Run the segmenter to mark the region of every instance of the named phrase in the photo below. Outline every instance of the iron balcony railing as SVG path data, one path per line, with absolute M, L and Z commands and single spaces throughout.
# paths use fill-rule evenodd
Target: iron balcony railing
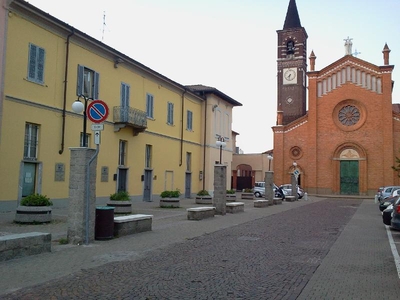
M 130 107 L 121 106 L 117 106 L 113 108 L 113 122 L 116 124 L 123 124 L 126 126 L 132 127 L 136 130 L 140 132 L 144 131 L 147 127 L 147 119 L 146 112 Z

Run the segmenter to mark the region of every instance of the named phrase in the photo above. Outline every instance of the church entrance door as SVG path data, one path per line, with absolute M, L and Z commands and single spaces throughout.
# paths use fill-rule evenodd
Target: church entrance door
M 359 193 L 359 162 L 354 160 L 342 160 L 344 161 L 340 161 L 340 192 L 341 194 L 352 195 L 358 195 Z

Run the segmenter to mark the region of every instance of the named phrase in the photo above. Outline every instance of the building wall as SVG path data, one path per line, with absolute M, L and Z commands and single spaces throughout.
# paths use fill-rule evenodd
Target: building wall
M 106 102 L 110 109 L 110 113 L 104 124 L 104 129 L 101 133 L 101 141 L 97 167 L 97 184 L 96 193 L 98 197 L 107 197 L 118 189 L 114 177 L 120 167 L 128 169 L 128 178 L 127 189 L 134 199 L 141 200 L 144 188 L 142 179 L 144 174 L 146 145 L 152 145 L 152 200 L 156 199 L 164 189 L 178 189 L 183 193 L 185 189 L 185 179 L 187 171 L 192 174 L 191 189 L 192 194 L 202 189 L 213 190 L 213 171 L 215 163 L 219 158 L 219 149 L 215 144 L 217 131 L 222 130 L 216 125 L 213 105 L 218 105 L 221 112 L 229 116 L 223 126 L 227 144 L 223 152 L 223 163 L 227 165 L 229 175 L 233 149 L 231 134 L 232 106 L 217 96 L 210 96 L 207 107 L 204 98 L 187 91 L 185 87 L 132 60 L 118 52 L 104 46 L 77 30 L 70 38 L 68 62 L 66 67 L 67 48 L 66 44 L 67 36 L 71 34 L 71 26 L 35 10 L 29 12 L 24 8 L 31 5 L 18 0 L 19 5 L 12 6 L 8 18 L 7 46 L 3 108 L 0 150 L 0 170 L 1 174 L 0 187 L 0 200 L 15 200 L 21 197 L 21 183 L 25 180 L 22 175 L 21 164 L 32 162 L 24 158 L 24 146 L 25 126 L 27 122 L 39 125 L 38 157 L 33 162 L 37 164 L 36 191 L 55 199 L 68 197 L 69 162 L 70 157 L 69 148 L 79 146 L 83 123 L 83 115 L 74 113 L 71 108 L 72 104 L 77 98 L 77 75 L 78 65 L 82 65 L 100 73 L 99 98 Z M 135 136 L 131 127 L 127 127 L 117 130 L 113 120 L 113 108 L 120 106 L 120 93 L 121 81 L 130 86 L 130 107 L 146 112 L 146 93 L 154 95 L 154 118 L 147 120 L 147 129 Z M 27 80 L 29 42 L 45 49 L 44 84 L 39 84 Z M 118 165 L 120 139 L 127 142 L 126 164 L 122 167 Z M 174 121 L 172 125 L 167 124 L 167 102 L 174 103 Z M 56 168 L 61 164 L 65 167 L 64 180 L 56 180 Z M 193 130 L 187 130 L 187 109 L 193 112 Z M 62 140 L 63 108 L 65 99 L 65 130 L 64 147 Z M 89 119 L 86 130 L 91 136 L 89 147 L 95 148 Z M 186 153 L 191 153 L 191 168 L 187 170 Z M 124 62 L 115 65 L 115 56 L 123 56 Z M 108 176 L 102 176 L 103 167 L 108 167 Z M 205 182 L 199 175 L 202 171 Z M 66 89 L 64 98 L 64 85 L 66 81 Z M 65 81 L 66 70 L 68 75 Z
M 397 175 L 391 168 L 395 163 L 395 156 L 399 149 L 398 136 L 400 121 L 392 109 L 392 100 L 391 73 L 393 66 L 378 67 L 351 56 L 346 56 L 318 72 L 309 72 L 309 108 L 307 116 L 299 119 L 286 126 L 274 126 L 274 162 L 275 176 L 289 182 L 291 173 L 296 169 L 301 173 L 301 184 L 309 193 L 328 194 L 341 194 L 340 171 L 340 163 L 344 160 L 357 160 L 359 165 L 359 195 L 374 195 L 379 186 L 395 184 L 399 183 Z M 360 112 L 359 120 L 353 125 L 342 125 L 338 118 L 339 112 L 345 106 L 357 107 Z M 327 80 L 343 68 L 350 71 L 342 84 L 322 93 L 319 89 Z M 382 89 L 378 88 L 374 89 L 366 86 L 356 78 L 357 72 L 365 72 L 374 75 L 382 84 Z M 360 157 L 347 157 L 342 154 L 347 150 L 355 150 Z M 292 166 L 295 161 L 297 166 Z
M 227 181 L 226 185 L 229 190 L 231 186 L 231 179 L 229 175 L 232 173 L 231 170 L 232 155 L 234 151 L 234 142 L 232 138 L 232 106 L 216 95 L 211 95 L 207 97 L 207 117 L 206 121 L 207 123 L 206 128 L 208 128 L 206 139 L 206 148 L 205 171 L 206 174 L 214 174 L 214 166 L 219 163 L 221 150 L 216 144 L 219 136 L 223 136 L 226 146 L 222 148 L 222 164 L 226 165 L 227 169 Z M 214 190 L 214 176 L 205 176 L 205 187 L 212 194 Z
M 241 165 L 247 165 L 251 166 L 251 167 L 254 172 L 254 181 L 256 182 L 265 180 L 265 172 L 269 171 L 274 171 L 273 164 L 273 160 L 269 163 L 268 157 L 268 153 L 256 153 L 254 154 L 234 154 L 232 162 L 232 170 L 236 170 Z

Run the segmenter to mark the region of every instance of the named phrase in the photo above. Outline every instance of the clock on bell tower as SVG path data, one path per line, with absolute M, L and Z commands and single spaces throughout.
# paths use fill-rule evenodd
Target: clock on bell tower
M 282 113 L 281 125 L 285 125 L 293 121 L 306 114 L 306 86 L 304 78 L 307 71 L 307 51 L 306 44 L 308 36 L 305 29 L 301 25 L 299 16 L 295 0 L 290 0 L 283 28 L 282 30 L 277 30 L 278 37 L 277 54 L 277 87 L 278 91 L 277 110 Z

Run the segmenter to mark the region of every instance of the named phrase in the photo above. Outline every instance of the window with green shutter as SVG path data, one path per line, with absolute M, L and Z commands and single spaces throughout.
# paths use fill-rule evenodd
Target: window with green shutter
M 148 118 L 154 118 L 154 99 L 153 95 L 149 94 L 147 94 L 146 97 L 146 114 Z
M 45 55 L 45 51 L 44 49 L 33 44 L 29 44 L 29 49 L 28 70 L 28 80 L 38 83 L 44 83 L 44 71 Z
M 187 130 L 192 131 L 193 129 L 193 115 L 192 111 L 187 110 Z
M 77 86 L 77 95 L 79 96 L 83 96 L 94 99 L 98 99 L 99 95 L 99 73 L 98 73 L 93 70 L 81 65 L 78 65 Z
M 173 125 L 174 123 L 173 117 L 174 111 L 174 104 L 170 102 L 168 102 L 167 105 L 167 124 L 169 125 Z

